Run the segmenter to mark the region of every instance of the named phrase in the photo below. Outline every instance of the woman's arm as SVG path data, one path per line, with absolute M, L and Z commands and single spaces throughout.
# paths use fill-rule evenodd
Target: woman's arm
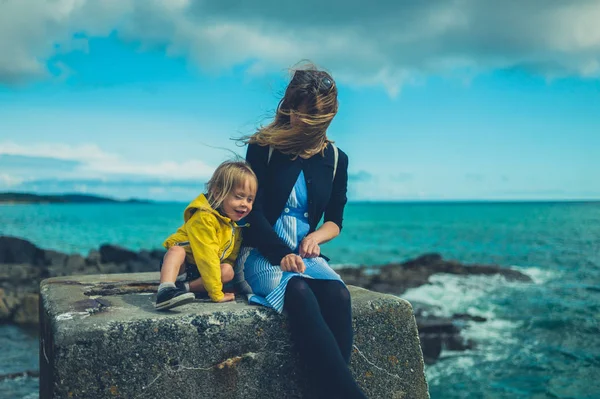
M 344 209 L 347 202 L 348 165 L 349 164 L 348 157 L 344 152 L 338 149 L 339 153 L 337 172 L 333 182 L 331 196 L 324 213 L 324 225 L 328 222 L 332 222 L 336 224 L 340 231 L 342 230 Z
M 343 213 L 347 202 L 348 158 L 346 154 L 339 150 L 339 156 L 337 172 L 333 182 L 331 196 L 325 210 L 324 223 L 315 231 L 305 237 L 300 246 L 300 256 L 305 257 L 315 257 L 320 255 L 320 244 L 327 242 L 338 236 L 342 230 Z
M 265 187 L 267 183 L 268 161 L 268 147 L 262 147 L 256 144 L 248 144 L 246 159 L 252 168 L 256 175 L 258 180 L 258 190 L 252 212 L 246 218 L 250 225 L 244 233 L 250 236 L 250 243 L 256 247 L 262 255 L 266 257 L 272 265 L 280 265 L 282 258 L 293 252 L 277 234 L 267 219 L 264 213 L 263 208 L 265 200 Z
M 320 255 L 320 244 L 327 242 L 339 235 L 340 231 L 339 227 L 334 223 L 328 220 L 315 231 L 307 235 L 301 242 L 299 253 L 300 256 L 306 258 L 316 257 Z

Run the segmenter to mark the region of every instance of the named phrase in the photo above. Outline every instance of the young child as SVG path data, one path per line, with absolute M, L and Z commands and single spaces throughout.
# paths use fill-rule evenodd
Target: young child
M 209 297 L 215 302 L 234 301 L 234 293 L 223 293 L 223 284 L 232 280 L 234 276 L 233 266 L 240 250 L 241 238 L 241 227 L 237 223 L 251 212 L 257 189 L 257 179 L 249 164 L 243 161 L 226 161 L 217 168 L 207 184 L 207 193 L 200 195 L 188 205 L 184 212 L 184 224 L 173 234 L 167 238 L 163 244 L 167 250 L 161 265 L 161 276 L 155 306 L 156 310 L 165 310 L 191 302 L 195 297 L 194 292 L 207 292 Z

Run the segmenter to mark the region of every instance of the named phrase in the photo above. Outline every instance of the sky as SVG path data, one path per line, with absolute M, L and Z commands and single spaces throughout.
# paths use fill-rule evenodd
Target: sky
M 131 0 L 0 0 L 0 192 L 83 193 L 164 201 L 188 201 L 200 193 L 215 167 L 234 153 L 244 156 L 246 149 L 234 140 L 269 122 L 294 66 L 306 59 L 331 72 L 338 86 L 340 108 L 327 134 L 349 157 L 349 200 L 356 201 L 448 200 L 600 200 L 600 54 L 600 0 L 560 1 L 556 0 L 498 1 L 492 0 L 372 1 L 370 5 L 354 0 L 257 1 Z

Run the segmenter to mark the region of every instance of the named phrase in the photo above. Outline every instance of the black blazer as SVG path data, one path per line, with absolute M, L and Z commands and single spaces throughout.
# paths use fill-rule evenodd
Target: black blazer
M 301 171 L 304 172 L 308 194 L 308 216 L 310 227 L 309 233 L 314 231 L 324 214 L 324 222 L 329 221 L 334 222 L 341 230 L 344 207 L 347 202 L 348 158 L 344 152 L 338 149 L 338 163 L 335 178 L 333 180 L 334 158 L 334 151 L 331 146 L 327 147 L 323 156 L 317 154 L 308 159 L 297 158 L 293 161 L 290 156 L 274 150 L 268 163 L 269 147 L 249 143 L 246 158 L 258 178 L 258 190 L 253 209 L 245 219 L 250 225 L 244 232 L 244 245 L 255 247 L 271 264 L 278 265 L 283 257 L 293 252 L 274 231 L 273 226 L 282 212 L 293 187 Z

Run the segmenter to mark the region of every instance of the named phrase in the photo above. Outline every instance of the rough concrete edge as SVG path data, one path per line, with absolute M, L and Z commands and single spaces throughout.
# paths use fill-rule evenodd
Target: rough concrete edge
M 410 329 L 410 338 L 415 340 L 418 348 L 420 373 L 422 373 L 425 393 L 427 398 L 430 398 L 429 389 L 429 385 L 425 371 L 425 366 L 420 339 L 413 307 L 409 301 L 396 295 L 377 292 L 356 286 L 348 285 L 352 294 L 353 291 L 362 295 L 370 295 L 375 294 L 375 298 L 370 299 L 364 298 L 359 298 L 359 302 L 362 299 L 374 310 L 377 305 L 388 305 L 391 303 L 396 303 L 400 305 L 399 308 L 400 312 L 405 315 L 408 319 L 412 321 Z M 363 356 L 359 349 L 359 356 Z M 366 362 L 370 362 L 369 360 L 365 358 Z M 353 349 L 358 349 L 355 345 Z
M 53 331 L 55 327 L 53 319 L 48 311 L 46 297 L 43 293 L 40 284 L 39 307 L 39 368 L 40 372 L 39 379 L 39 395 L 40 399 L 48 399 L 53 397 L 54 383 L 54 342 L 46 337 L 54 337 L 55 333 Z
M 40 312 L 40 399 L 49 398 L 54 387 L 54 379 L 52 368 L 54 343 L 43 339 L 48 333 L 55 337 L 58 332 L 53 315 L 52 307 L 47 302 L 47 290 L 55 284 L 79 285 L 82 289 L 81 295 L 85 297 L 84 287 L 89 287 L 95 284 L 92 280 L 100 280 L 104 283 L 125 283 L 129 282 L 158 283 L 158 272 L 103 274 L 63 276 L 45 279 L 40 282 L 40 294 L 39 298 Z M 374 309 L 379 305 L 389 305 L 393 303 L 398 304 L 399 311 L 412 321 L 410 328 L 411 338 L 416 340 L 418 349 L 420 370 L 423 376 L 424 390 L 429 399 L 429 388 L 427 378 L 425 374 L 425 365 L 416 321 L 412 305 L 409 301 L 397 296 L 369 290 L 358 286 L 348 285 L 351 293 L 354 307 L 355 300 L 359 304 L 365 303 L 369 308 Z M 249 306 L 247 311 L 254 311 L 255 306 Z M 202 316 L 196 313 L 194 317 Z M 43 363 L 49 367 L 43 368 Z M 211 315 L 207 314 L 203 316 L 209 317 Z M 137 278 L 131 278 L 133 274 Z

